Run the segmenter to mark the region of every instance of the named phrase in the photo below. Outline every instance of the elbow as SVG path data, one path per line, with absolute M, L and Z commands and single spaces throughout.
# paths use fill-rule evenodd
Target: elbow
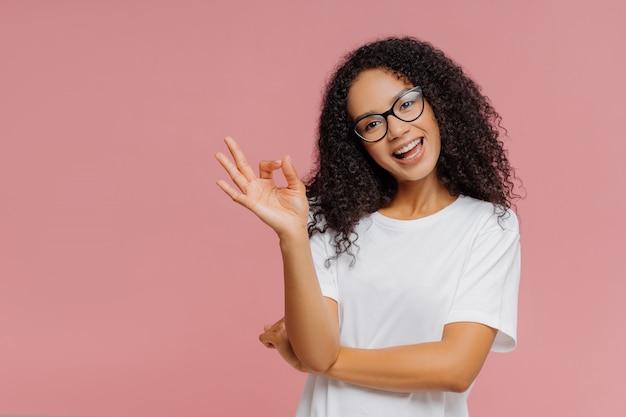
M 339 354 L 339 346 L 334 343 L 324 346 L 316 346 L 318 347 L 304 352 L 298 352 L 297 356 L 305 369 L 312 373 L 320 375 L 326 373 L 335 363 Z
M 323 363 L 304 363 L 304 367 L 305 369 L 311 371 L 309 372 L 315 374 L 319 375 L 324 374 L 329 370 L 332 365 L 333 364 Z
M 452 381 L 448 384 L 447 391 L 453 392 L 456 393 L 463 393 L 467 391 L 472 385 L 473 383 L 473 379 L 465 378 L 467 379 L 460 379 Z
M 338 336 L 317 341 L 317 343 L 304 343 L 302 346 L 292 342 L 294 352 L 301 364 L 303 369 L 308 372 L 316 374 L 324 374 L 336 363 L 339 353 L 339 338 Z
M 338 355 L 338 349 L 331 349 L 327 351 L 316 355 L 312 355 L 308 358 L 302 358 L 300 359 L 305 368 L 311 372 L 317 374 L 324 374 L 333 366 L 337 359 Z
M 473 372 L 469 372 L 465 370 L 458 370 L 455 372 L 453 371 L 448 373 L 449 378 L 447 380 L 445 384 L 445 390 L 456 393 L 463 393 L 467 391 L 472 385 L 477 375 Z

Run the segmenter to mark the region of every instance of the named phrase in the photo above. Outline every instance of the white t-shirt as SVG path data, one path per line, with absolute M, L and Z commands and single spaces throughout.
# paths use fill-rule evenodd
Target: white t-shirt
M 325 261 L 335 254 L 332 244 L 333 233 L 316 234 L 311 237 L 311 247 L 322 292 L 339 303 L 340 346 L 372 349 L 442 340 L 444 325 L 455 322 L 478 322 L 499 330 L 491 350 L 503 352 L 513 350 L 516 344 L 517 304 L 520 268 L 520 244 L 517 218 L 511 210 L 500 220 L 492 204 L 461 195 L 455 202 L 433 215 L 415 220 L 396 220 L 374 213 L 361 220 L 355 230 L 358 235 L 356 261 L 352 267 L 353 258 L 344 254 L 325 267 Z M 320 376 L 308 375 L 296 417 L 468 417 L 466 400 L 470 390 L 463 393 L 441 392 L 396 393 L 365 388 Z

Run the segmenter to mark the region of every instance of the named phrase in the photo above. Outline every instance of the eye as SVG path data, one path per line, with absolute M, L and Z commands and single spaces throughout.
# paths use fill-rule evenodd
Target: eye
M 364 131 L 367 132 L 371 131 L 381 125 L 381 121 L 377 120 L 370 120 L 364 127 Z
M 380 115 L 372 115 L 374 116 L 369 116 L 362 119 L 358 121 L 356 128 L 360 135 L 368 135 L 378 131 L 381 129 L 384 129 L 385 121 Z
M 409 100 L 401 103 L 400 102 L 399 110 L 402 111 L 406 111 L 410 110 L 413 105 L 415 104 L 415 100 Z

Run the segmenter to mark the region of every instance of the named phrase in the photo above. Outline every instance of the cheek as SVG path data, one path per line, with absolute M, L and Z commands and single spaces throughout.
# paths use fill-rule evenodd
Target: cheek
M 438 163 L 440 156 L 442 147 L 441 146 L 441 142 L 439 137 L 437 137 L 437 140 L 433 141 L 433 153 Z
M 432 117 L 433 123 L 433 124 L 430 130 L 431 130 L 431 135 L 430 135 L 432 140 L 431 142 L 438 153 L 440 152 L 442 145 L 440 130 L 438 125 L 435 120 L 434 116 Z

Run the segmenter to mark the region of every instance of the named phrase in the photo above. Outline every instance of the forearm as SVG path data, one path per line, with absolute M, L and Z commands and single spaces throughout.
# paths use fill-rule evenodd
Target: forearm
M 448 357 L 440 352 L 440 348 L 437 343 L 424 344 L 380 349 L 366 349 L 340 348 L 337 360 L 324 375 L 331 378 L 370 388 L 399 392 L 438 391 L 461 391 L 464 385 L 456 373 L 455 368 Z
M 339 347 L 339 334 L 337 320 L 330 312 L 319 285 L 311 253 L 308 235 L 306 231 L 286 238 L 282 237 L 280 243 L 284 269 L 285 311 L 285 322 L 290 341 L 294 351 L 300 361 L 307 367 L 316 371 L 325 371 L 335 362 Z
M 495 330 L 475 323 L 459 323 L 454 325 L 457 331 L 450 334 L 440 342 L 427 343 L 379 349 L 340 348 L 338 356 L 333 366 L 323 373 L 327 377 L 370 388 L 398 392 L 443 391 L 463 392 L 467 390 L 476 377 L 482 366 L 495 336 Z

